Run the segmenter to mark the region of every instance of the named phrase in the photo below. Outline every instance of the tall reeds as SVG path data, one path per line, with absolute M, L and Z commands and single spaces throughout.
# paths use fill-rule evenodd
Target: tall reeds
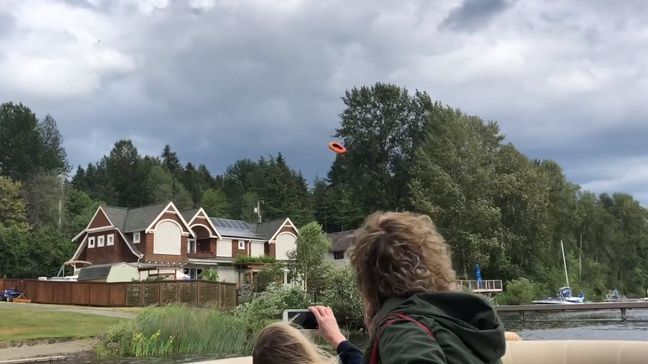
M 142 312 L 132 321 L 123 322 L 108 332 L 100 352 L 110 355 L 133 357 L 157 357 L 173 355 L 196 355 L 211 354 L 219 356 L 226 356 L 244 354 L 249 352 L 248 339 L 244 322 L 230 314 L 211 309 L 201 308 L 194 308 L 181 305 L 172 305 L 163 307 L 148 308 Z

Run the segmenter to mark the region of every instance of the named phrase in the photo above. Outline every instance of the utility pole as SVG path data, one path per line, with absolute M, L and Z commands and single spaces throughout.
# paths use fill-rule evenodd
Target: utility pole
M 59 213 L 58 220 L 58 230 L 61 231 L 62 221 L 62 211 L 64 195 L 64 191 L 65 183 L 64 185 L 65 177 L 62 173 L 57 177 L 59 177 L 61 184 L 61 195 L 59 200 L 58 209 L 58 215 Z
M 582 242 L 583 244 L 582 236 L 582 232 L 580 235 L 580 239 L 579 256 L 579 280 L 581 279 L 582 267 Z
M 257 201 L 257 205 L 254 209 L 254 211 L 257 215 L 258 219 L 258 223 L 260 223 L 262 222 L 262 218 L 260 206 L 260 203 L 264 201 Z

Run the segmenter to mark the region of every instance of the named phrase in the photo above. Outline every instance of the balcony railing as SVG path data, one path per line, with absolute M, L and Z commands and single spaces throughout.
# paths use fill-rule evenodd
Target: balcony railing
M 194 253 L 188 253 L 187 256 L 189 258 L 204 259 L 215 258 L 217 257 L 215 253 L 216 252 L 196 252 Z
M 479 281 L 475 280 L 460 280 L 458 282 L 462 288 L 470 290 L 474 292 L 482 293 L 486 292 L 502 292 L 503 290 L 502 280 L 483 280 Z

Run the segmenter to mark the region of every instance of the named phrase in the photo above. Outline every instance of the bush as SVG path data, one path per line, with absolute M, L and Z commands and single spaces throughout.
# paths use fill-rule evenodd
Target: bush
M 212 282 L 217 282 L 219 281 L 219 277 L 218 273 L 215 269 L 211 268 L 205 270 L 203 270 L 201 276 L 201 280 L 209 281 Z
M 245 324 L 246 332 L 250 339 L 255 333 L 268 324 L 281 319 L 284 309 L 301 309 L 309 307 L 311 303 L 308 295 L 299 288 L 271 283 L 264 292 L 256 295 L 251 301 L 239 306 L 235 310 L 235 316 Z
M 531 303 L 534 299 L 544 298 L 543 293 L 544 289 L 539 285 L 524 278 L 513 280 L 506 283 L 506 291 L 497 298 L 501 303 L 514 305 Z
M 255 279 L 254 292 L 262 292 L 266 290 L 271 283 L 280 284 L 283 280 L 284 272 L 283 268 L 284 268 L 283 264 L 277 263 L 273 263 L 267 265 L 264 269 L 258 272 Z
M 192 308 L 182 305 L 172 305 L 163 307 L 148 308 L 141 312 L 134 320 L 122 322 L 110 330 L 97 350 L 101 355 L 114 356 L 147 357 L 151 356 L 158 357 L 172 355 L 218 354 L 223 356 L 230 355 L 241 355 L 249 353 L 249 346 L 244 326 L 240 319 L 229 314 L 210 309 L 198 308 Z
M 328 277 L 328 286 L 321 294 L 321 303 L 331 307 L 338 321 L 341 325 L 345 325 L 351 328 L 362 328 L 363 324 L 363 309 L 361 297 L 356 285 L 352 270 L 348 267 L 331 270 Z
M 276 258 L 269 256 L 264 255 L 259 257 L 252 257 L 244 255 L 237 255 L 235 259 L 235 263 L 238 264 L 272 264 L 276 262 Z

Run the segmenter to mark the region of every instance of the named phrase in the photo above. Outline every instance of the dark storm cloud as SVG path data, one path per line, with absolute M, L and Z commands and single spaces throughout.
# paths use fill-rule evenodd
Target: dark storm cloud
M 84 165 L 108 153 L 116 139 L 131 138 L 142 153 L 159 155 L 164 145 L 169 143 L 184 162 L 203 163 L 214 173 L 219 173 L 236 160 L 283 153 L 291 166 L 304 172 L 306 179 L 325 176 L 334 156 L 325 147 L 338 125 L 344 91 L 355 86 L 370 85 L 379 81 L 427 91 L 436 99 L 487 120 L 497 120 L 507 139 L 533 158 L 554 159 L 562 165 L 569 179 L 595 191 L 628 191 L 648 202 L 648 153 L 642 146 L 648 135 L 643 118 L 648 112 L 648 80 L 647 13 L 642 2 L 624 2 L 612 6 L 605 2 L 467 1 L 457 6 L 455 1 L 313 1 L 199 0 L 177 1 L 155 0 L 85 1 L 44 2 L 16 1 L 0 10 L 15 20 L 5 32 L 0 53 L 0 100 L 22 101 L 40 116 L 50 113 L 58 120 L 72 164 Z
M 474 31 L 489 23 L 495 16 L 504 11 L 512 5 L 513 0 L 464 0 L 462 4 L 451 11 L 441 24 L 441 28 L 446 28 L 457 31 Z

